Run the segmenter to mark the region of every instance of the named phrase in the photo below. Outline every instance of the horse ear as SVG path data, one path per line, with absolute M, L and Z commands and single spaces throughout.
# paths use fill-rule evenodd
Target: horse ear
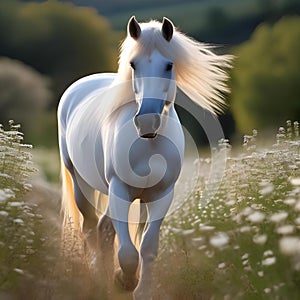
M 131 37 L 136 40 L 138 39 L 141 33 L 141 29 L 139 24 L 136 19 L 135 16 L 132 16 L 129 21 L 128 23 L 127 30 Z
M 174 26 L 172 22 L 167 18 L 164 17 L 163 19 L 162 28 L 162 34 L 165 39 L 169 42 L 172 38 L 174 30 Z

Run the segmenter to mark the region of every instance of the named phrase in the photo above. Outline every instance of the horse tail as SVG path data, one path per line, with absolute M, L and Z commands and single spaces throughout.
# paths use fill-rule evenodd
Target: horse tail
M 61 169 L 62 191 L 61 213 L 62 217 L 62 234 L 63 252 L 74 247 L 74 244 L 78 243 L 80 239 L 81 228 L 82 218 L 81 214 L 76 204 L 74 195 L 73 184 L 72 178 L 70 173 L 67 169 L 62 160 L 61 163 Z
M 147 211 L 146 205 L 140 200 L 140 204 L 139 205 L 140 209 L 139 216 L 139 221 L 135 234 L 134 242 L 136 245 L 140 245 L 140 242 L 141 244 L 143 234 L 148 224 L 147 219 L 148 214 Z

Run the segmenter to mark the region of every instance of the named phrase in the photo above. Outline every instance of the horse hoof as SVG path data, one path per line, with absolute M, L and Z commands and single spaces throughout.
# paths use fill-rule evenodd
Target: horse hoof
M 129 291 L 133 291 L 136 287 L 138 283 L 138 279 L 135 276 L 135 275 L 128 277 L 127 277 L 121 269 L 120 267 L 119 269 L 115 271 L 115 285 L 119 287 L 124 290 Z

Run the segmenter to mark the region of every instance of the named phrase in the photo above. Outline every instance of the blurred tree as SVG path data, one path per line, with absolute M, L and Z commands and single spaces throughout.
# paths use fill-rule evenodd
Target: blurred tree
M 5 46 L 4 50 L 0 49 L 0 55 L 3 55 L 18 59 L 32 66 L 40 72 L 52 78 L 52 87 L 55 93 L 55 100 L 52 104 L 52 107 L 56 107 L 57 102 L 61 94 L 70 83 L 85 75 L 97 72 L 111 71 L 115 68 L 117 53 L 117 40 L 119 36 L 112 32 L 108 23 L 104 18 L 100 17 L 94 9 L 90 8 L 81 8 L 69 3 L 63 3 L 56 1 L 49 1 L 41 3 L 34 3 L 20 4 L 13 10 L 7 8 L 12 18 L 5 17 L 9 21 L 13 19 L 13 22 L 2 25 L 2 35 L 5 34 L 6 28 L 11 32 L 5 36 L 5 41 L 0 42 Z M 3 7 L 9 7 L 8 4 Z M 5 22 L 1 19 L 1 23 Z
M 248 131 L 254 128 L 261 128 L 272 127 L 280 125 L 287 119 L 299 119 L 300 113 L 300 47 L 300 17 L 284 17 L 272 27 L 265 25 L 261 25 L 254 33 L 250 40 L 245 43 L 236 50 L 237 59 L 232 72 L 232 109 L 237 124 L 237 128 L 242 132 Z
M 5 58 L 0 58 L 0 123 L 7 124 L 11 118 L 22 125 L 22 132 L 23 130 L 30 140 L 40 129 L 40 121 L 51 99 L 52 94 L 49 88 L 49 82 L 46 78 L 30 67 L 18 61 Z

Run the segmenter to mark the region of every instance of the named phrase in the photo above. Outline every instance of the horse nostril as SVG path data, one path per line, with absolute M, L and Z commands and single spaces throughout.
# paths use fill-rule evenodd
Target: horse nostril
M 156 113 L 142 114 L 137 113 L 134 117 L 133 120 L 138 133 L 140 137 L 150 138 L 154 138 L 157 134 L 157 132 L 161 124 L 161 120 L 160 115 Z

